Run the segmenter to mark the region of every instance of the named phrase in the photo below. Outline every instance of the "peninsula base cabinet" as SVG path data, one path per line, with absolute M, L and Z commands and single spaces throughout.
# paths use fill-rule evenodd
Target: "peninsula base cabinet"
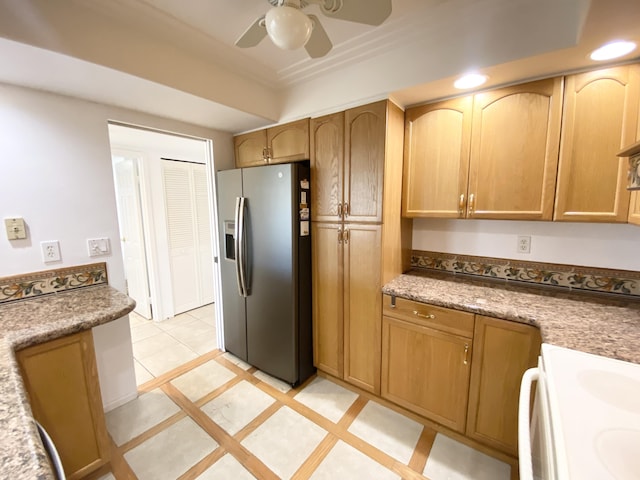
M 496 450 L 517 458 L 517 415 L 520 382 L 524 371 L 536 365 L 541 343 L 539 330 L 532 326 L 506 320 L 493 318 L 383 295 L 381 397 Z
M 102 405 L 92 335 L 89 330 L 20 350 L 16 354 L 34 417 L 47 431 L 55 444 L 62 461 L 66 476 L 69 480 L 80 479 L 110 462 L 109 443 Z

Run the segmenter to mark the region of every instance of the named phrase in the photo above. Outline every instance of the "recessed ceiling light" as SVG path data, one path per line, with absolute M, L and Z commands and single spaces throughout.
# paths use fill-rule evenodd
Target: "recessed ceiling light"
M 590 56 L 591 59 L 597 61 L 602 61 L 617 58 L 626 55 L 635 49 L 637 45 L 633 42 L 627 41 L 616 41 L 604 45 L 592 52 Z
M 479 86 L 483 84 L 487 81 L 488 77 L 485 75 L 475 73 L 471 73 L 463 76 L 458 79 L 454 82 L 454 87 L 460 89 L 466 89 L 473 88 Z

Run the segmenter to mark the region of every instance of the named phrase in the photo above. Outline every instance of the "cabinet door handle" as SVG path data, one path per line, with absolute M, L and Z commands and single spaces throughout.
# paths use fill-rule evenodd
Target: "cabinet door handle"
M 465 343 L 464 348 L 464 357 L 463 364 L 466 365 L 468 364 L 468 360 L 469 344 L 467 343 Z
M 345 201 L 343 209 L 344 213 L 344 217 L 347 217 L 349 214 L 349 204 L 346 202 Z
M 340 219 L 343 215 L 343 207 L 342 203 L 339 203 L 338 206 L 338 217 L 340 217 Z
M 413 313 L 415 315 L 422 318 L 429 319 L 434 319 L 437 317 L 433 314 L 423 314 L 416 310 L 414 310 Z
M 266 163 L 268 163 L 268 149 L 265 147 L 263 147 L 262 154 L 263 161 Z
M 460 195 L 459 200 L 459 216 L 464 216 L 465 197 L 465 195 L 464 193 Z
M 346 228 L 345 227 L 343 235 L 344 243 L 347 244 L 348 244 L 349 240 L 349 230 Z
M 474 214 L 475 204 L 475 196 L 473 193 L 469 195 L 468 210 L 469 215 L 471 216 Z
M 343 240 L 343 233 L 342 228 L 338 228 L 338 243 L 341 244 L 342 244 Z

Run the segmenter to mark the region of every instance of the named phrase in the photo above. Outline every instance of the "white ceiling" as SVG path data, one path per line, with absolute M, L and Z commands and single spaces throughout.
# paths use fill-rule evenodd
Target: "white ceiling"
M 459 94 L 452 86 L 454 76 L 474 68 L 490 75 L 489 87 L 595 66 L 587 54 L 600 44 L 620 37 L 640 42 L 640 0 L 393 0 L 393 13 L 379 28 L 328 18 L 314 4 L 303 10 L 318 16 L 335 47 L 322 59 L 309 59 L 304 51 L 280 51 L 266 38 L 256 47 L 242 50 L 232 45 L 251 22 L 271 8 L 267 0 L 71 0 L 0 0 L 0 81 L 43 89 L 152 113 L 235 133 L 307 116 L 315 116 L 382 98 L 390 98 L 404 106 Z M 623 60 L 640 57 L 638 51 Z

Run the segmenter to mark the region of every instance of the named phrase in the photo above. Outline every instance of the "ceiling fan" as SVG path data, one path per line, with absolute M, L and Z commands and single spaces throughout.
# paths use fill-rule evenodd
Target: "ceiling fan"
M 324 56 L 332 49 L 332 43 L 316 15 L 306 14 L 301 10 L 311 4 L 318 4 L 322 13 L 328 17 L 375 26 L 380 25 L 391 13 L 392 9 L 391 0 L 266 0 L 273 6 L 268 12 L 254 21 L 235 43 L 237 47 L 246 48 L 256 46 L 268 35 L 276 46 L 283 49 L 293 50 L 303 46 L 311 58 L 318 58 Z

